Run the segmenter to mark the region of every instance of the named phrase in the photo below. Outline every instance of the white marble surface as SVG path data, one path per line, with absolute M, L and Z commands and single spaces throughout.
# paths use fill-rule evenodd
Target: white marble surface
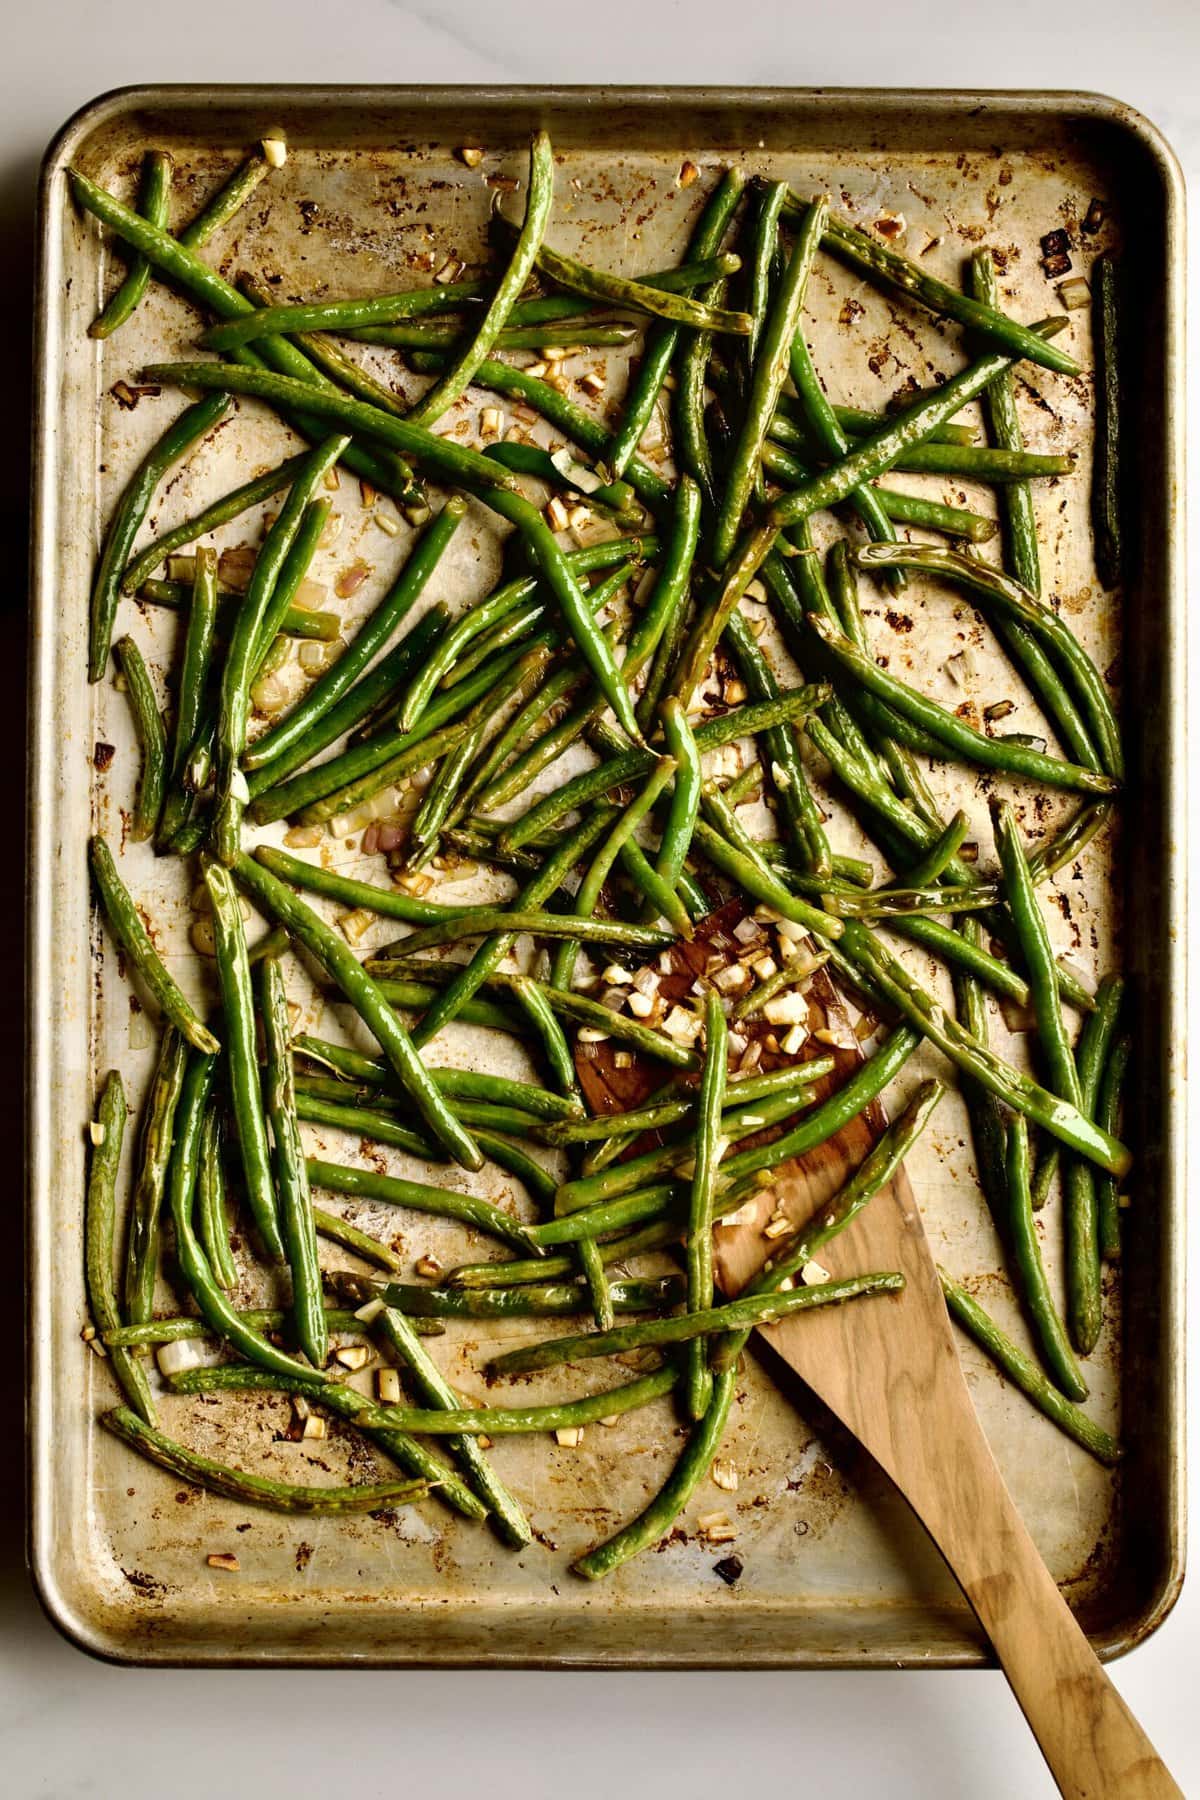
M 41 1616 L 21 1571 L 18 1338 L 10 1328 L 0 1350 L 8 1381 L 9 1452 L 0 1492 L 0 1784 L 15 1800 L 226 1796 L 464 1792 L 478 1783 L 494 1796 L 690 1793 L 699 1798 L 797 1785 L 830 1796 L 871 1791 L 890 1800 L 1010 1799 L 1051 1793 L 1052 1786 L 1001 1678 L 993 1673 L 828 1675 L 250 1674 L 123 1671 L 93 1663 L 60 1640 Z M 860 0 L 855 4 L 605 0 L 592 6 L 494 0 L 361 0 L 337 9 L 308 0 L 210 0 L 201 6 L 137 5 L 128 0 L 27 0 L 6 10 L 0 110 L 0 324 L 10 356 L 21 356 L 35 168 L 49 136 L 83 101 L 113 86 L 142 81 L 471 81 L 708 82 L 1095 89 L 1117 95 L 1150 115 L 1172 141 L 1191 183 L 1200 183 L 1200 9 L 1195 0 L 1092 0 L 1087 6 L 1032 0 Z M 1200 1793 L 1200 1731 L 1194 1675 L 1200 1661 L 1200 1590 L 1191 1588 L 1154 1640 L 1116 1667 L 1115 1678 L 1188 1793 Z M 0 1302 L 18 1309 L 15 1108 L 2 1119 L 10 1177 Z M 0 528 L 19 568 L 21 443 L 0 447 Z M 0 1022 L 0 1052 L 15 1064 L 16 1022 Z M 19 723 L 1 726 L 0 754 L 19 745 Z

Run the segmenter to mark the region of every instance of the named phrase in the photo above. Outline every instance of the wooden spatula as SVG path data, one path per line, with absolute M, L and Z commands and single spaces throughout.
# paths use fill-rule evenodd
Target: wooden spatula
M 1084 1800 L 1118 1795 L 1125 1800 L 1182 1793 L 1099 1663 L 1026 1530 L 980 1427 L 960 1366 L 935 1267 L 911 1188 L 903 1169 L 846 1230 L 820 1252 L 820 1262 L 836 1276 L 866 1269 L 901 1269 L 907 1280 L 902 1293 L 850 1306 L 828 1308 L 763 1329 L 763 1337 L 874 1457 L 904 1494 L 945 1558 L 991 1642 L 1062 1794 Z M 771 1195 L 755 1202 L 760 1216 L 714 1232 L 718 1284 L 731 1297 L 757 1272 L 771 1246 L 761 1231 L 777 1204 L 798 1225 L 806 1223 L 833 1194 L 869 1147 L 879 1122 L 860 1118 L 814 1155 L 780 1167 Z

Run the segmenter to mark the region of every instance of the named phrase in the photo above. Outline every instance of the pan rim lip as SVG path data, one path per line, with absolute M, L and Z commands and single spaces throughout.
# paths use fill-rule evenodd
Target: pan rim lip
M 67 1599 L 45 1511 L 50 1487 L 49 1396 L 36 1345 L 50 1318 L 48 1222 L 44 1219 L 53 1128 L 34 1074 L 47 1066 L 48 1020 L 54 994 L 45 960 L 32 957 L 53 916 L 49 830 L 39 817 L 54 785 L 53 720 L 36 707 L 53 667 L 50 615 L 56 505 L 53 491 L 55 342 L 50 329 L 61 301 L 53 277 L 62 262 L 55 239 L 68 161 L 99 127 L 142 108 L 360 106 L 377 109 L 408 103 L 421 112 L 458 103 L 500 108 L 560 106 L 578 113 L 624 106 L 802 107 L 833 112 L 851 103 L 881 111 L 991 112 L 1100 123 L 1129 136 L 1149 158 L 1162 185 L 1166 280 L 1162 364 L 1165 411 L 1161 438 L 1167 478 L 1178 494 L 1178 523 L 1164 556 L 1163 619 L 1175 648 L 1164 664 L 1167 698 L 1182 691 L 1186 639 L 1183 396 L 1185 184 L 1177 153 L 1160 126 L 1120 98 L 1088 89 L 990 89 L 757 85 L 443 84 L 137 83 L 106 89 L 75 110 L 49 141 L 40 169 L 36 250 L 30 558 L 31 588 L 27 743 L 29 750 L 26 905 L 27 936 L 25 1118 L 28 1135 L 25 1192 L 26 1265 L 30 1298 L 26 1328 L 26 1443 L 28 1563 L 37 1597 L 54 1626 L 85 1652 L 109 1661 L 163 1666 L 346 1666 L 347 1659 L 294 1656 L 155 1655 L 121 1648 Z M 1164 1106 L 1162 1297 L 1167 1319 L 1161 1425 L 1167 1444 L 1162 1572 L 1137 1612 L 1091 1640 L 1105 1662 L 1127 1654 L 1163 1625 L 1178 1599 L 1186 1572 L 1185 1217 L 1187 1142 L 1182 1057 L 1186 1020 L 1186 946 L 1179 930 L 1162 944 L 1170 1096 Z M 1163 879 L 1167 920 L 1186 920 L 1186 719 L 1181 705 L 1171 702 L 1163 812 L 1171 827 L 1173 851 Z M 738 1660 L 745 1667 L 815 1666 L 845 1668 L 982 1666 L 987 1657 L 965 1653 L 906 1658 Z M 495 1658 L 489 1666 L 543 1668 L 727 1667 L 719 1661 L 679 1663 L 606 1655 L 595 1659 Z M 472 1662 L 370 1654 L 350 1659 L 367 1667 L 480 1666 Z

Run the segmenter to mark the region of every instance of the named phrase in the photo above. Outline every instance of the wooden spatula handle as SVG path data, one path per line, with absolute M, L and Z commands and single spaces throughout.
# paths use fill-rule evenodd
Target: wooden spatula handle
M 1061 1595 L 1001 1480 L 979 1481 L 979 1463 L 965 1459 L 957 1465 L 957 1482 L 921 1510 L 924 1521 L 956 1576 L 986 1632 L 1062 1794 L 1078 1800 L 1120 1796 L 1120 1800 L 1157 1800 L 1182 1793 L 1110 1680 Z

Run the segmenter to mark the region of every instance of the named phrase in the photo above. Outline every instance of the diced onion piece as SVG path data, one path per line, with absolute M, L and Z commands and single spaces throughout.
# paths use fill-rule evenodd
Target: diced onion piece
M 324 1440 L 327 1436 L 327 1422 L 322 1416 L 311 1414 L 303 1421 L 302 1440 Z
M 362 1370 L 371 1359 L 372 1352 L 369 1347 L 362 1345 L 350 1345 L 337 1348 L 334 1353 L 336 1360 L 353 1373 Z
M 343 914 L 338 921 L 339 927 L 349 943 L 358 943 L 373 924 L 375 916 L 369 909 L 361 908 Z
M 773 996 L 763 1006 L 763 1016 L 768 1023 L 774 1025 L 788 1025 L 807 1024 L 809 1016 L 809 1008 L 807 999 L 803 994 L 794 991 Z
M 371 566 L 360 558 L 343 571 L 335 584 L 334 593 L 339 599 L 347 599 L 354 595 L 371 574 Z
M 390 1366 L 383 1366 L 378 1369 L 376 1379 L 378 1400 L 384 1404 L 394 1405 L 401 1403 L 402 1395 L 398 1369 Z
M 189 1369 L 204 1366 L 214 1361 L 218 1353 L 215 1347 L 199 1339 L 182 1339 L 177 1341 L 164 1343 L 157 1348 L 156 1359 L 159 1370 L 164 1377 L 169 1378 Z
M 560 474 L 581 492 L 592 493 L 604 485 L 594 469 L 576 459 L 566 447 L 551 453 L 551 461 Z
M 338 653 L 338 646 L 327 642 L 309 640 L 302 643 L 298 652 L 298 662 L 305 672 L 313 675 L 321 673 L 335 660 Z
M 584 1427 L 579 1427 L 558 1428 L 554 1434 L 557 1443 L 563 1447 L 577 1448 L 582 1444 L 584 1436 Z
M 727 1459 L 718 1459 L 713 1462 L 710 1472 L 711 1479 L 716 1486 L 724 1491 L 736 1492 L 739 1485 L 739 1476 L 735 1465 Z
M 474 169 L 481 165 L 484 155 L 484 149 L 479 146 L 462 146 L 458 151 L 459 158 L 466 167 Z
M 803 1047 L 807 1037 L 807 1031 L 804 1025 L 797 1023 L 791 1027 L 781 1042 L 781 1049 L 784 1054 L 790 1056 L 797 1055 Z
M 1090 289 L 1087 281 L 1080 277 L 1074 277 L 1059 284 L 1057 289 L 1061 302 L 1066 310 L 1077 310 L 1087 307 L 1090 301 Z
M 240 1562 L 237 1556 L 231 1553 L 222 1552 L 209 1554 L 205 1559 L 208 1567 L 226 1572 L 240 1572 Z
M 287 162 L 287 149 L 286 136 L 281 128 L 275 128 L 262 138 L 261 143 L 262 153 L 269 166 L 274 169 L 282 168 Z
M 800 1271 L 801 1281 L 807 1286 L 821 1285 L 829 1282 L 832 1278 L 829 1270 L 814 1260 L 810 1260 L 803 1265 Z
M 366 1324 L 373 1323 L 385 1309 L 385 1303 L 380 1298 L 373 1298 L 354 1311 L 354 1316 L 357 1321 Z

